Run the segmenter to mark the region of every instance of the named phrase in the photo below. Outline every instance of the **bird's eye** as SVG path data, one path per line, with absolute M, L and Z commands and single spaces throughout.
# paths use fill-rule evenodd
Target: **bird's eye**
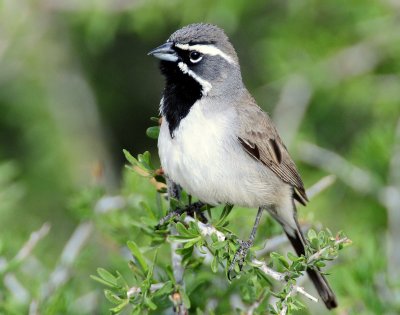
M 191 51 L 189 55 L 190 60 L 192 63 L 196 63 L 200 61 L 201 61 L 201 60 L 203 56 L 200 52 L 196 51 Z

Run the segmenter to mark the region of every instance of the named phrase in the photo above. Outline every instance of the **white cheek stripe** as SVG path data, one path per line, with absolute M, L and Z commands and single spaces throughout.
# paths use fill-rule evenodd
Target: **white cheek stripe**
M 236 64 L 235 60 L 230 56 L 222 51 L 218 48 L 213 45 L 195 44 L 196 45 L 182 44 L 176 44 L 175 46 L 183 50 L 190 50 L 190 51 L 194 50 L 206 55 L 216 56 L 217 55 L 223 58 L 227 61 L 232 64 Z
M 212 85 L 207 81 L 198 76 L 197 74 L 190 69 L 188 67 L 184 62 L 180 62 L 179 61 L 178 66 L 183 73 L 187 74 L 197 81 L 202 87 L 202 93 L 204 96 L 207 95 L 212 88 Z

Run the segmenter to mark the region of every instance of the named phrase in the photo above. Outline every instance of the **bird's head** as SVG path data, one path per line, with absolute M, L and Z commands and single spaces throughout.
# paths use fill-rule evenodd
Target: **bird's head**
M 161 60 L 160 68 L 168 83 L 181 86 L 194 84 L 197 85 L 202 96 L 209 95 L 220 95 L 230 93 L 239 87 L 242 83 L 239 64 L 237 55 L 227 36 L 222 29 L 214 25 L 201 23 L 187 25 L 173 33 L 165 43 L 149 52 L 149 54 Z

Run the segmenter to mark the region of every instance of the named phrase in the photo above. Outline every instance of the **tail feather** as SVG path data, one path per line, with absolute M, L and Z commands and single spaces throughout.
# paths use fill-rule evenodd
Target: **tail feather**
M 307 272 L 314 285 L 320 296 L 323 301 L 328 309 L 332 309 L 337 307 L 337 303 L 336 298 L 324 275 L 322 275 L 319 269 L 312 269 L 308 268 Z M 305 254 L 305 246 L 306 242 L 305 238 L 300 229 L 296 218 L 297 229 L 292 228 L 284 225 L 284 229 L 287 236 L 292 245 L 299 256 Z

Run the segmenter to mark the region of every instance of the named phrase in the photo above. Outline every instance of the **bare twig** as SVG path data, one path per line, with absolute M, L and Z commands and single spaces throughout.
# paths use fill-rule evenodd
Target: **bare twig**
M 294 139 L 307 108 L 312 94 L 312 87 L 305 77 L 301 75 L 296 74 L 289 77 L 282 89 L 279 101 L 274 110 L 273 119 L 281 135 L 287 146 L 290 146 Z
M 321 179 L 316 183 L 307 189 L 307 195 L 310 200 L 321 193 L 321 192 L 325 190 L 333 184 L 336 180 L 336 176 L 334 175 L 327 175 Z
M 25 304 L 29 302 L 30 298 L 30 293 L 21 283 L 17 278 L 14 273 L 10 272 L 6 273 L 3 279 L 4 285 L 10 292 L 13 298 L 16 301 L 21 304 Z
M 388 185 L 383 192 L 380 199 L 387 209 L 388 220 L 387 218 L 388 225 L 387 238 L 388 272 L 390 275 L 390 280 L 393 283 L 398 283 L 400 278 L 400 272 L 399 268 L 400 264 L 400 242 L 398 241 L 400 238 L 400 213 L 399 209 L 400 205 L 400 118 L 397 123 L 395 138 L 388 176 Z M 400 301 L 400 294 L 398 289 L 396 299 Z
M 20 250 L 17 254 L 13 260 L 17 262 L 20 262 L 30 255 L 30 254 L 40 240 L 46 236 L 50 230 L 50 224 L 46 222 L 42 226 L 39 230 L 34 232 L 31 234 L 29 239 Z
M 3 279 L 5 287 L 10 291 L 16 300 L 22 303 L 26 303 L 30 297 L 29 293 L 18 280 L 14 274 L 10 272 L 6 273 L 9 269 L 20 264 L 30 255 L 41 239 L 42 239 L 49 233 L 50 229 L 50 223 L 44 223 L 39 230 L 32 232 L 28 240 L 21 248 L 14 258 L 13 258 L 7 263 L 2 264 L 0 269 L 0 273 L 5 272 Z
M 104 196 L 98 200 L 94 208 L 94 212 L 99 214 L 104 213 L 115 211 L 122 208 L 126 206 L 127 202 L 126 198 L 122 196 Z
M 16 255 L 16 256 L 11 259 L 8 263 L 4 263 L 0 265 L 0 273 L 5 272 L 6 272 L 9 267 L 13 265 L 17 265 L 19 264 L 29 256 L 41 239 L 42 239 L 47 235 L 50 230 L 50 224 L 48 223 L 44 223 L 39 230 L 32 232 L 29 238 L 25 244 L 24 244 Z
M 58 264 L 55 269 L 50 276 L 48 282 L 43 285 L 41 299 L 46 300 L 55 290 L 63 285 L 67 282 L 70 277 L 71 273 L 71 268 L 77 257 L 80 252 L 89 239 L 93 229 L 93 224 L 90 222 L 84 222 L 79 224 L 68 241 L 63 250 Z
M 340 179 L 355 190 L 362 193 L 367 193 L 373 196 L 377 197 L 380 189 L 380 187 L 376 179 L 373 174 L 366 170 L 364 170 L 350 163 L 345 159 L 336 153 L 307 142 L 301 142 L 298 146 L 298 155 L 302 161 L 317 167 L 337 176 Z

